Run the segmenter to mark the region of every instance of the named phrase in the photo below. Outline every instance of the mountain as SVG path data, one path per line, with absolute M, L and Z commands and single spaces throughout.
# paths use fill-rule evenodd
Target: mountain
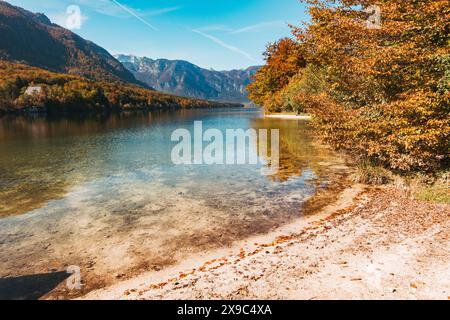
M 120 81 L 142 85 L 127 69 L 104 49 L 93 43 L 84 39 L 72 32 L 51 22 L 44 14 L 30 12 L 24 9 L 12 5 L 4 1 L 0 1 L 0 60 L 2 60 L 34 66 L 54 72 L 65 73 L 82 76 L 90 79 L 110 81 Z
M 189 62 L 181 60 L 171 60 L 161 59 L 155 60 L 144 57 L 138 57 L 130 55 L 117 55 L 116 57 L 128 70 L 132 72 L 137 79 L 145 83 L 155 89 L 164 92 L 189 97 L 218 101 L 237 102 L 249 102 L 248 95 L 246 88 L 251 81 L 251 77 L 260 68 L 256 66 L 244 70 L 218 71 L 203 69 Z

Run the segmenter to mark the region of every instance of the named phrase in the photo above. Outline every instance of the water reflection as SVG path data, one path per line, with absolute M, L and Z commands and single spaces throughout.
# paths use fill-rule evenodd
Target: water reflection
M 274 174 L 268 177 L 277 182 L 285 182 L 291 178 L 300 176 L 306 171 L 313 171 L 316 177 L 316 181 L 322 181 L 327 180 L 329 176 L 341 171 L 345 169 L 344 162 L 329 148 L 321 144 L 315 139 L 311 125 L 308 121 L 297 121 L 269 118 L 254 118 L 251 123 L 252 127 L 258 129 L 280 129 L 280 163 L 279 170 Z
M 50 200 L 61 198 L 69 188 L 118 171 L 139 166 L 165 165 L 170 164 L 170 133 L 181 125 L 189 126 L 196 119 L 206 120 L 216 117 L 212 112 L 197 110 L 182 110 L 177 112 L 129 113 L 78 118 L 12 117 L 4 117 L 0 119 L 0 217 L 25 213 L 38 208 Z M 242 112 L 238 110 L 221 111 L 218 126 L 226 117 L 239 118 Z M 246 118 L 259 111 L 246 111 L 243 120 L 237 122 L 247 127 Z
M 199 251 L 225 246 L 250 235 L 269 231 L 300 216 L 303 203 L 336 174 L 341 174 L 341 160 L 314 140 L 307 122 L 263 119 L 259 110 L 197 110 L 162 113 L 121 114 L 87 119 L 0 118 L 0 216 L 0 277 L 17 277 L 29 274 L 44 274 L 68 265 L 79 265 L 85 282 L 82 292 L 114 282 L 122 274 L 131 275 L 139 271 L 164 267 Z M 178 128 L 192 129 L 194 120 L 201 120 L 205 129 L 218 128 L 222 130 L 235 128 L 280 129 L 280 170 L 276 175 L 267 177 L 260 174 L 261 165 L 223 166 L 174 166 L 170 160 L 172 144 L 170 140 L 171 133 Z

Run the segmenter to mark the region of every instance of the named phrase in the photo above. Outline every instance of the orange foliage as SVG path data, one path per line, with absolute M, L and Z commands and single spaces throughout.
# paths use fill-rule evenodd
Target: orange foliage
M 385 0 L 379 1 L 357 0 L 308 0 L 311 23 L 305 28 L 292 28 L 298 44 L 308 65 L 323 71 L 322 82 L 326 84 L 320 91 L 298 89 L 294 94 L 308 110 L 316 116 L 316 124 L 321 135 L 335 147 L 376 165 L 382 165 L 398 172 L 433 171 L 449 167 L 450 107 L 450 0 L 444 0 Z M 367 21 L 379 8 L 381 23 L 378 27 L 370 27 Z M 372 5 L 379 6 L 367 13 L 364 9 Z
M 271 95 L 277 92 L 287 85 L 291 77 L 293 77 L 301 68 L 305 67 L 305 61 L 302 56 L 301 51 L 301 47 L 293 40 L 289 38 L 284 38 L 272 44 L 269 44 L 265 53 L 266 63 L 254 76 L 254 81 L 249 85 L 248 90 L 250 93 L 250 98 L 257 104 L 263 105 L 270 96 Z

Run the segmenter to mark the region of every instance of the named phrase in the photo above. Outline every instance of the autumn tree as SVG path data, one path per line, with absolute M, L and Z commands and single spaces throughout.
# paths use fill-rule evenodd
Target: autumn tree
M 302 55 L 311 69 L 323 71 L 315 82 L 320 84 L 321 90 L 307 90 L 302 84 L 291 94 L 310 112 L 315 115 L 318 132 L 332 145 L 353 155 L 360 160 L 387 167 L 398 172 L 425 171 L 435 171 L 449 166 L 450 102 L 450 39 L 450 0 L 384 0 L 380 1 L 352 0 L 309 0 L 308 4 L 311 21 L 305 28 L 293 28 L 298 45 L 302 48 Z M 304 71 L 298 78 L 298 83 L 311 83 Z
M 250 93 L 250 98 L 256 103 L 260 105 L 265 105 L 268 99 L 271 99 L 273 95 L 286 86 L 291 78 L 297 73 L 299 69 L 305 67 L 305 61 L 301 52 L 301 48 L 297 42 L 290 38 L 284 38 L 276 42 L 268 45 L 265 53 L 264 53 L 266 64 L 262 69 L 257 72 L 254 77 L 254 80 L 247 89 Z

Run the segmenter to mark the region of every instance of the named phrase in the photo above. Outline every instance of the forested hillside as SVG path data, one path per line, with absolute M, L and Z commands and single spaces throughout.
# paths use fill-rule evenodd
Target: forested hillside
M 54 72 L 73 74 L 92 79 L 108 81 L 120 81 L 146 86 L 137 81 L 132 74 L 104 49 L 92 42 L 84 39 L 69 30 L 53 23 L 43 14 L 36 14 L 10 4 L 4 1 L 0 1 L 0 59 L 34 66 Z
M 133 85 L 128 85 L 121 82 L 95 81 L 78 76 L 55 73 L 29 66 L 0 61 L 0 113 L 14 112 L 27 110 L 52 112 L 56 113 L 89 112 L 99 112 L 111 110 L 132 110 L 141 109 L 146 110 L 192 108 L 196 107 L 200 108 L 242 106 L 237 104 L 223 104 L 202 100 L 179 97 L 165 94 Z M 40 88 L 38 92 L 25 92 L 30 87 Z

